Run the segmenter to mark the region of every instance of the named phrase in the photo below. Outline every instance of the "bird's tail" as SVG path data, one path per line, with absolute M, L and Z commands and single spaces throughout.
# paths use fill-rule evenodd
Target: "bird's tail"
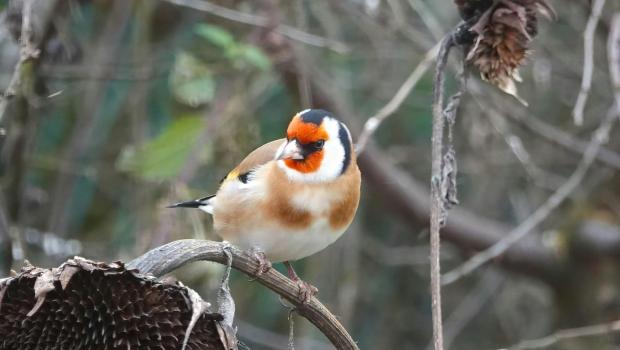
M 206 197 L 205 197 L 191 201 L 183 202 L 176 203 L 169 206 L 166 208 L 197 208 L 206 212 L 213 215 L 213 207 L 211 201 L 216 195 L 211 195 Z

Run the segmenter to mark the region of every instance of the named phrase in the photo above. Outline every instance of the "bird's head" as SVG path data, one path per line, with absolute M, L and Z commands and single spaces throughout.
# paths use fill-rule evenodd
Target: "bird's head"
M 345 172 L 350 164 L 353 156 L 352 142 L 350 133 L 346 126 L 338 120 L 329 112 L 319 109 L 307 109 L 295 115 L 287 128 L 286 142 L 281 146 L 276 154 L 278 164 L 286 173 L 289 179 L 310 182 L 318 182 L 334 180 Z

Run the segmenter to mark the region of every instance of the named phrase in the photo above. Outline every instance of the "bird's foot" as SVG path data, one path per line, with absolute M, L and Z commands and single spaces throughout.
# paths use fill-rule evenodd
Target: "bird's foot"
M 304 281 L 300 279 L 289 261 L 285 261 L 284 263 L 287 268 L 289 278 L 298 286 L 298 296 L 302 304 L 305 304 L 310 301 L 311 298 L 318 293 L 318 289 L 309 283 Z
M 256 249 L 252 249 L 251 252 L 258 264 L 258 265 L 254 273 L 254 279 L 258 278 L 259 277 L 270 270 L 272 266 L 271 262 L 268 260 L 264 252 L 260 250 Z
M 302 304 L 306 304 L 310 301 L 312 297 L 318 293 L 318 289 L 314 286 L 309 283 L 298 278 L 296 279 L 298 280 L 293 280 L 298 287 L 298 296 L 299 300 Z

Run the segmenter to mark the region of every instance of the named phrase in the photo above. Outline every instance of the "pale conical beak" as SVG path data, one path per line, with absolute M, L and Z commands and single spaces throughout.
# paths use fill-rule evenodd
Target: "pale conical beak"
M 292 159 L 296 160 L 300 160 L 304 159 L 301 148 L 296 140 L 290 140 L 285 146 L 285 147 L 280 150 L 276 156 L 276 160 Z

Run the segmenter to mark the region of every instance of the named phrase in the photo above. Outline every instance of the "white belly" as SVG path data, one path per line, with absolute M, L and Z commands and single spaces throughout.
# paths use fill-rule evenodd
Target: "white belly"
M 253 230 L 236 235 L 227 240 L 243 249 L 258 249 L 266 254 L 267 258 L 272 262 L 277 262 L 297 260 L 314 254 L 324 249 L 338 239 L 345 230 L 335 231 L 331 228 L 327 219 L 323 218 L 317 220 L 310 228 L 302 230 L 282 230 L 270 229 L 266 227 L 257 228 Z
M 300 210 L 308 212 L 312 217 L 312 224 L 304 229 L 288 226 L 264 213 L 260 208 L 265 206 L 256 198 L 265 198 L 267 191 L 263 183 L 257 180 L 242 184 L 238 182 L 225 183 L 214 199 L 214 220 L 216 231 L 225 240 L 243 249 L 258 249 L 265 253 L 268 259 L 273 262 L 279 262 L 300 259 L 319 252 L 337 240 L 347 228 L 345 227 L 335 230 L 330 226 L 329 217 L 330 208 L 334 202 L 341 200 L 342 193 L 335 193 L 328 189 L 318 189 L 314 187 L 300 188 L 290 198 L 290 204 Z M 266 170 L 262 168 L 256 171 L 255 176 L 261 178 L 266 177 L 261 172 Z M 226 219 L 219 220 L 225 215 Z

